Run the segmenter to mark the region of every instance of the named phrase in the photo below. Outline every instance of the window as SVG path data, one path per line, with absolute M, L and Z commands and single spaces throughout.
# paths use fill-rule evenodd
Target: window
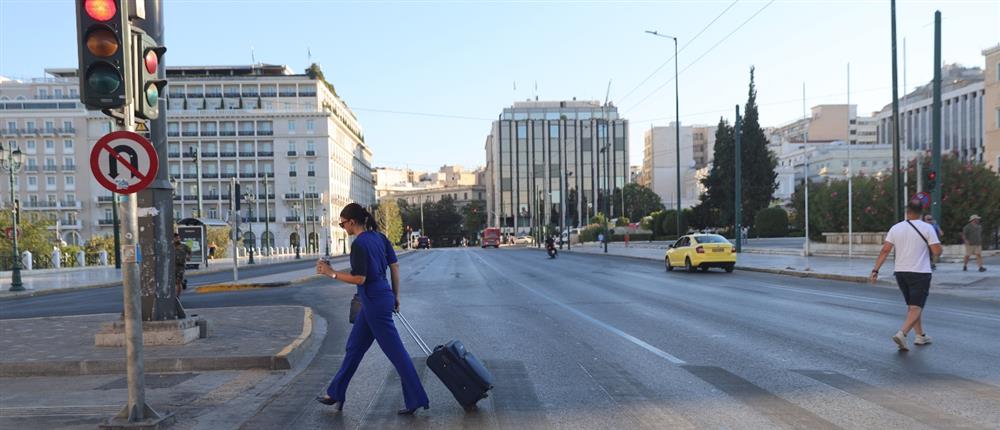
M 288 145 L 288 150 L 289 152 L 293 152 L 296 151 L 296 145 L 295 141 L 290 141 Z
M 35 122 L 33 121 L 26 121 L 26 129 L 30 131 L 36 130 L 35 129 Z
M 48 153 L 54 153 L 55 147 L 54 141 L 52 140 L 45 140 L 45 152 Z
M 306 121 L 306 129 L 309 133 L 310 132 L 314 131 L 315 127 L 315 122 L 313 119 L 309 119 L 307 120 Z
M 288 123 L 288 132 L 290 133 L 294 133 L 295 131 L 295 121 L 293 120 L 289 120 Z
M 298 170 L 297 169 L 296 163 L 290 163 L 289 166 L 289 171 L 290 173 L 294 173 Z
M 7 124 L 7 129 L 9 130 L 13 130 L 17 128 L 17 122 L 15 121 L 8 121 Z
M 45 121 L 45 123 L 44 127 L 45 131 L 52 132 L 54 129 L 54 122 L 52 121 Z
M 38 178 L 34 176 L 29 176 L 28 179 L 28 185 L 29 189 L 37 189 L 38 182 L 37 180 Z
M 64 121 L 63 124 L 63 128 L 64 130 L 68 130 L 73 129 L 73 126 L 72 121 Z
M 315 147 L 315 143 L 312 141 L 307 141 L 307 151 L 312 152 L 314 153 L 316 148 Z
M 75 187 L 75 177 L 73 176 L 65 176 L 64 179 L 64 183 L 67 189 L 72 189 L 72 187 Z
M 66 139 L 68 140 L 64 140 L 63 147 L 64 145 L 64 153 L 72 153 L 74 149 L 74 145 L 73 140 L 72 140 Z
M 70 88 L 69 90 L 69 94 L 71 98 L 75 98 L 78 97 L 78 90 L 75 88 Z
M 38 91 L 39 97 L 40 98 L 44 99 L 48 97 L 48 90 L 44 88 L 40 88 Z
M 29 154 L 35 154 L 36 152 L 37 147 L 36 146 L 36 142 L 33 140 L 30 140 L 26 141 L 26 152 Z
M 309 161 L 308 164 L 308 172 L 310 176 L 315 175 L 315 162 L 311 161 Z
M 47 176 L 46 179 L 46 189 L 54 189 L 56 186 L 56 178 L 53 176 Z
M 107 207 L 104 211 L 104 219 L 109 221 L 113 219 L 113 216 L 112 209 L 108 208 Z

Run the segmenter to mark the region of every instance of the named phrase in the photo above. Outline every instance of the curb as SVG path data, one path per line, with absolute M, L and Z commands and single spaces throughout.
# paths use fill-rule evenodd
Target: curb
M 253 289 L 272 288 L 286 287 L 291 285 L 291 282 L 271 282 L 269 283 L 228 283 L 210 284 L 196 287 L 194 292 L 198 294 L 212 293 L 234 291 Z
M 311 307 L 303 307 L 304 312 L 302 329 L 299 336 L 274 355 L 242 356 L 215 356 L 172 358 L 146 358 L 143 363 L 146 373 L 234 370 L 288 370 L 303 356 L 306 341 L 312 341 L 313 325 L 316 317 Z M 122 374 L 126 371 L 126 361 L 122 359 L 112 360 L 47 361 L 0 363 L 0 377 L 71 376 Z

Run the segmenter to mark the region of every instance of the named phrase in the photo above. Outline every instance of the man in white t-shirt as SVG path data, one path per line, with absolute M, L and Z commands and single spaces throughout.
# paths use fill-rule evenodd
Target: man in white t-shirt
M 928 297 L 932 273 L 931 258 L 939 256 L 942 251 L 939 239 L 933 226 L 921 220 L 922 204 L 918 199 L 908 203 L 906 211 L 906 220 L 895 224 L 887 233 L 884 244 L 871 273 L 870 279 L 873 284 L 877 281 L 879 270 L 890 252 L 895 248 L 894 273 L 898 285 L 908 306 L 907 316 L 902 327 L 892 338 L 901 352 L 908 350 L 906 336 L 912 328 L 916 334 L 914 344 L 919 345 L 931 344 L 931 339 L 923 330 L 921 319 L 922 310 Z

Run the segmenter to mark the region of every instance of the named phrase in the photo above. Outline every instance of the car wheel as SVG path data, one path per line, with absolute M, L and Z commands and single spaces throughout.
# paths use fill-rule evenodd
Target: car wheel
M 666 269 L 668 272 L 673 271 L 673 267 L 670 263 L 669 258 L 665 258 L 665 265 Z
M 697 268 L 696 267 L 691 265 L 691 263 L 690 258 L 686 258 L 685 263 L 685 267 L 688 272 L 695 272 Z
M 734 270 L 734 265 L 729 265 L 725 267 L 725 271 L 728 273 L 732 273 Z

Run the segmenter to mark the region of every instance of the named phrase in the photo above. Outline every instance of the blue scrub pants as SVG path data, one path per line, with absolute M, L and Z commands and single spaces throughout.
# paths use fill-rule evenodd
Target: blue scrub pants
M 394 366 L 400 377 L 406 409 L 412 409 L 429 406 L 429 400 L 423 388 L 412 361 L 403 344 L 393 322 L 393 311 L 395 300 L 391 290 L 379 288 L 375 286 L 359 287 L 359 295 L 362 305 L 347 341 L 345 356 L 340 368 L 327 389 L 327 395 L 334 400 L 344 402 L 348 385 L 368 349 L 375 340 Z M 374 297 L 369 297 L 367 293 L 371 293 Z

